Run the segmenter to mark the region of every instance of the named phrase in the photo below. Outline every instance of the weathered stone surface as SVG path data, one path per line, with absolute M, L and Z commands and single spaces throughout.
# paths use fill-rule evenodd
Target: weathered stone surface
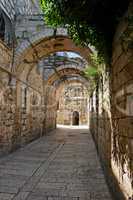
M 130 33 L 132 29 L 132 26 L 128 20 L 124 17 L 119 26 L 118 27 L 114 41 L 113 48 L 113 53 L 111 73 L 110 74 L 104 73 L 104 79 L 102 85 L 99 86 L 99 91 L 95 92 L 91 100 L 92 108 L 94 104 L 93 112 L 91 114 L 91 119 L 90 123 L 91 131 L 96 142 L 98 150 L 107 172 L 108 180 L 112 180 L 109 175 L 112 173 L 116 175 L 114 179 L 124 194 L 123 198 L 128 199 L 133 198 L 133 187 L 132 182 L 133 178 L 132 155 L 132 147 L 133 134 L 131 130 L 133 130 L 132 117 L 133 119 L 133 79 L 132 75 L 133 71 L 133 68 L 131 68 L 133 60 L 133 52 L 132 48 L 127 49 L 132 41 L 133 41 Z M 133 7 L 132 4 L 127 14 L 128 17 L 130 17 L 130 11 Z M 126 38 L 125 34 L 127 34 L 129 38 Z M 95 97 L 97 100 L 96 102 Z M 107 81 L 110 80 L 110 82 Z
M 102 199 L 110 200 L 112 199 L 109 192 L 99 160 L 95 147 L 93 140 L 87 129 L 63 129 L 61 128 L 56 130 L 36 141 L 28 145 L 24 148 L 13 153 L 7 156 L 0 160 L 0 199 L 3 200 L 7 199 L 18 200 L 56 200 L 54 199 L 61 200 L 99 200 L 97 199 L 104 200 Z
M 57 105 L 56 92 L 46 92 L 45 88 L 46 84 L 42 78 L 42 74 L 38 72 L 38 62 L 44 57 L 56 51 L 73 51 L 77 52 L 89 62 L 91 49 L 78 47 L 68 38 L 66 29 L 58 28 L 55 40 L 54 29 L 44 26 L 43 17 L 37 1 L 25 0 L 22 1 L 0 0 L 0 7 L 6 18 L 6 28 L 4 37 L 0 39 L 6 42 L 10 43 L 11 37 L 10 33 L 15 32 L 15 49 L 8 48 L 5 43 L 0 40 L 0 156 L 15 150 L 21 147 L 37 138 L 42 136 L 56 127 L 56 115 Z M 64 199 L 109 199 L 108 192 L 103 194 L 100 192 L 106 190 L 101 169 L 97 170 L 91 169 L 97 166 L 99 162 L 88 142 L 84 143 L 84 137 L 77 137 L 68 131 L 68 135 L 48 137 L 48 145 L 41 139 L 27 146 L 27 152 L 23 149 L 9 156 L 7 160 L 0 163 L 0 198 L 3 200 L 16 198 L 43 199 L 60 199 L 59 195 Z M 109 182 L 113 182 L 109 175 L 112 174 L 124 194 L 126 199 L 132 199 L 132 190 L 133 168 L 132 164 L 133 150 L 133 119 L 132 121 L 133 113 L 133 56 L 132 43 L 133 39 L 132 32 L 132 21 L 133 5 L 128 8 L 128 12 L 119 25 L 114 39 L 111 72 L 112 73 L 104 72 L 102 81 L 99 85 L 98 91 L 94 91 L 91 99 L 90 128 L 102 161 L 108 175 Z M 80 68 L 76 66 L 69 69 L 61 66 L 59 70 L 61 76 L 69 75 L 73 74 L 81 80 Z M 53 161 L 49 157 L 57 149 L 60 142 L 65 145 Z M 59 81 L 56 73 L 46 82 L 52 84 Z M 15 30 L 11 30 L 15 13 L 16 15 Z M 90 192 L 95 188 L 98 193 Z M 95 183 L 97 187 L 93 186 L 93 179 L 95 179 Z M 48 167 L 48 174 L 43 175 Z M 49 187 L 53 188 L 52 195 L 51 194 Z M 17 194 L 20 189 L 22 189 L 22 193 Z M 86 173 L 90 179 L 86 179 Z M 86 161 L 91 159 L 91 163 Z M 92 184 L 88 181 L 92 179 Z M 65 121 L 67 124 L 70 119 Z M 65 193 L 66 188 L 69 190 Z
M 57 124 L 72 125 L 87 125 L 88 123 L 88 93 L 87 89 L 83 84 L 79 83 L 70 83 L 63 87 L 61 92 L 60 93 L 58 99 L 59 99 L 57 115 Z

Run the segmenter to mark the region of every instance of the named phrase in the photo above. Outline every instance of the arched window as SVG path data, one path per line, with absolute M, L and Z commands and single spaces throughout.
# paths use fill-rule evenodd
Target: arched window
M 4 41 L 5 37 L 5 21 L 3 15 L 3 14 L 0 10 L 0 39 Z
M 13 28 L 12 23 L 11 21 L 1 8 L 0 9 L 0 39 L 5 42 L 8 46 L 11 46 L 12 44 L 13 37 L 13 33 L 15 30 Z

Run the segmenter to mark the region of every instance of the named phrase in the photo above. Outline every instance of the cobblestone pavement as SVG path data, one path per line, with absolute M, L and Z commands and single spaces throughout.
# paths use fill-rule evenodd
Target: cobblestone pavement
M 95 147 L 92 138 L 87 129 L 72 129 L 60 128 L 50 133 L 46 136 L 35 141 L 23 148 L 5 157 L 0 159 L 0 200 L 111 200 L 111 197 L 109 193 L 99 161 Z

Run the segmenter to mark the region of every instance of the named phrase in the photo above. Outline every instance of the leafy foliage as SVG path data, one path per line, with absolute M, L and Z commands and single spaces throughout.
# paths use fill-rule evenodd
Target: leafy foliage
M 69 0 L 40 0 L 41 6 L 45 16 L 45 20 L 48 25 L 56 27 L 61 26 L 65 26 L 69 29 L 69 34 L 75 42 L 84 46 L 88 46 L 90 44 L 95 47 L 98 52 L 98 56 L 104 60 L 109 63 L 111 57 L 112 45 L 112 41 L 118 21 L 123 14 L 127 8 L 130 0 L 107 0 Z
M 49 1 L 41 0 L 40 3 L 41 1 L 41 5 L 43 12 L 44 10 L 45 16 L 45 21 L 48 25 L 56 27 L 60 25 L 62 25 L 63 19 L 61 17 L 58 9 L 57 6 L 54 1 Z
M 94 77 L 98 75 L 98 70 L 96 68 L 89 66 L 91 67 L 86 68 L 84 74 L 85 72 L 85 76 L 88 77 Z
M 104 64 L 104 60 L 101 59 L 101 57 L 100 59 L 96 53 L 92 54 L 91 53 L 91 58 L 93 65 L 94 66 L 90 66 L 89 64 L 89 66 L 85 68 L 84 72 L 84 76 L 90 79 L 93 78 L 95 78 L 101 75 L 104 70 L 104 66 L 103 68 Z

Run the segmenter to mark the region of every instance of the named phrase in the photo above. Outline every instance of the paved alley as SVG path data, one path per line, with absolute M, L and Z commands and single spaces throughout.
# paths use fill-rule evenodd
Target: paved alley
M 39 139 L 9 155 L 5 157 L 0 159 L 0 200 L 111 200 L 111 199 L 99 161 L 95 147 L 94 143 L 90 134 L 88 134 L 88 130 L 84 128 L 80 129 L 61 127 L 56 130 L 51 132 L 42 138 Z

